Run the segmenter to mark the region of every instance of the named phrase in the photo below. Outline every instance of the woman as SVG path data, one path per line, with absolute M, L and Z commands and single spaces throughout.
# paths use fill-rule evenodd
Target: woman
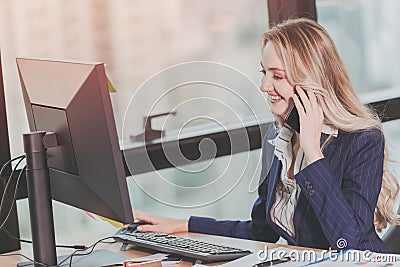
M 262 170 L 262 183 L 258 189 L 259 196 L 253 207 L 251 221 L 218 221 L 208 218 L 192 217 L 188 220 L 177 220 L 147 214 L 140 211 L 134 211 L 136 219 L 152 223 L 140 226 L 138 230 L 170 233 L 184 231 L 196 232 L 272 242 L 276 242 L 281 235 L 291 245 L 320 248 L 344 249 L 349 248 L 379 252 L 389 252 L 376 233 L 386 227 L 387 223 L 398 224 L 400 219 L 393 211 L 394 201 L 399 191 L 399 186 L 395 178 L 385 170 L 385 143 L 380 122 L 376 115 L 362 105 L 350 83 L 348 75 L 333 42 L 326 31 L 318 23 L 305 19 L 296 19 L 287 21 L 274 27 L 264 34 L 262 65 L 263 78 L 261 90 L 269 95 L 271 110 L 280 125 L 280 130 L 278 136 L 267 135 L 263 143 L 263 156 L 265 160 L 266 149 L 274 149 L 275 156 L 270 171 Z M 293 102 L 299 113 L 300 133 L 291 130 L 283 120 Z

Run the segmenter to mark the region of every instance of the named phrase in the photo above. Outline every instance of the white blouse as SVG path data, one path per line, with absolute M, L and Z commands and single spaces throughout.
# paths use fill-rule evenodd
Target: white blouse
M 288 178 L 287 173 L 290 167 L 292 160 L 292 138 L 294 131 L 284 126 L 280 130 L 276 138 L 267 141 L 275 146 L 274 155 L 282 162 L 282 168 L 280 178 L 278 181 L 275 192 L 275 201 L 270 211 L 270 216 L 271 220 L 287 232 L 290 236 L 295 237 L 295 230 L 293 220 L 294 211 L 300 194 L 301 189 L 294 179 Z M 294 176 L 300 171 L 307 166 L 305 155 L 301 148 L 299 148 L 294 165 Z M 328 134 L 336 137 L 339 131 L 331 126 L 323 124 L 322 127 L 322 133 Z

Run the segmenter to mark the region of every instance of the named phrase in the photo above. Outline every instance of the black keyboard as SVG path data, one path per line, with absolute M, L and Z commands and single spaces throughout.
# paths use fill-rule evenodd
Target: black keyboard
M 122 227 L 114 236 L 114 239 L 121 242 L 151 249 L 158 251 L 182 256 L 183 257 L 197 259 L 208 262 L 219 261 L 226 261 L 236 259 L 247 255 L 251 253 L 251 251 L 242 249 L 218 245 L 187 238 L 164 234 L 151 232 L 131 232 Z

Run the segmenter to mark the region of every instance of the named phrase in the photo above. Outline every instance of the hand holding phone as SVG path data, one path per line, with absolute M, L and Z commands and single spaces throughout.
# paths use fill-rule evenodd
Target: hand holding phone
M 300 146 L 306 157 L 307 163 L 311 164 L 315 161 L 323 157 L 320 145 L 322 126 L 324 118 L 323 110 L 321 106 L 318 102 L 317 96 L 315 94 L 312 90 L 306 91 L 301 86 L 296 86 L 296 93 L 298 94 L 293 96 L 294 105 L 298 108 L 297 112 L 297 118 L 300 118 L 302 124 L 300 129 L 300 122 L 298 128 L 301 132 L 299 138 Z M 296 125 L 292 123 L 296 117 L 296 115 L 293 110 L 288 114 L 286 123 L 295 129 Z M 295 115 L 290 115 L 292 113 Z

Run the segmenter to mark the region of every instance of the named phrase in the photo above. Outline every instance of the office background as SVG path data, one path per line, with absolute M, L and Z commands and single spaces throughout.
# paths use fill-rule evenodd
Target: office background
M 165 1 L 147 0 L 103 0 L 69 1 L 39 0 L 35 1 L 21 0 L 10 1 L 0 0 L 0 42 L 2 55 L 11 151 L 13 157 L 22 154 L 22 139 L 20 134 L 28 130 L 15 61 L 19 56 L 95 61 L 105 62 L 108 75 L 117 90 L 112 96 L 118 132 L 121 138 L 125 111 L 134 92 L 152 75 L 170 66 L 191 61 L 211 61 L 228 65 L 248 76 L 255 84 L 259 84 L 261 77 L 259 70 L 261 35 L 268 27 L 267 8 L 264 0 L 245 1 L 241 0 L 198 1 L 176 0 Z M 261 170 L 257 165 L 260 155 L 260 150 L 215 159 L 206 171 L 189 174 L 178 169 L 167 169 L 127 178 L 134 207 L 158 214 L 176 217 L 187 217 L 191 215 L 204 215 L 219 218 L 248 219 L 256 193 L 249 193 L 249 183 Z M 329 31 L 336 43 L 348 69 L 355 87 L 362 98 L 370 100 L 377 100 L 383 95 L 400 92 L 400 50 L 400 29 L 397 25 L 397 16 L 400 12 L 400 2 L 396 0 L 317 0 L 318 21 Z M 94 220 L 78 209 L 54 202 L 54 211 L 57 240 L 64 243 L 79 243 L 83 233 L 97 237 L 101 231 L 112 226 L 100 220 Z M 189 194 L 159 187 L 154 177 L 161 176 L 179 186 L 201 186 L 211 182 L 221 174 L 236 180 L 235 173 L 242 173 L 242 166 L 231 163 L 233 158 L 237 162 L 248 161 L 247 168 L 243 176 L 233 188 L 215 188 L 211 191 L 198 190 Z M 213 117 L 223 123 L 228 123 L 233 115 L 217 106 L 194 105 L 166 121 L 161 119 L 154 121 L 154 127 L 172 131 L 179 130 L 190 117 L 194 110 L 200 110 L 202 115 Z M 400 161 L 400 120 L 395 120 L 384 125 L 393 160 Z M 27 200 L 18 200 L 18 211 L 22 238 L 30 238 L 30 233 Z M 134 107 L 137 113 L 130 114 L 130 131 L 134 134 L 140 133 L 142 126 L 143 108 L 152 104 L 141 98 L 141 106 Z M 177 98 L 170 99 L 154 113 L 172 110 L 178 103 L 195 96 L 182 89 Z M 233 88 L 249 99 L 259 95 L 256 88 Z M 138 181 L 152 188 L 152 197 L 138 186 Z M 391 167 L 396 176 L 400 177 L 400 163 L 393 163 Z M 160 95 L 166 88 L 161 87 L 146 93 Z M 200 120 L 194 126 L 208 126 L 210 120 Z M 208 84 L 197 89 L 212 92 L 214 88 Z M 250 115 L 240 109 L 240 116 Z M 224 94 L 214 95 L 224 100 Z M 189 166 L 195 170 L 200 166 Z M 228 165 L 230 172 L 224 172 Z

